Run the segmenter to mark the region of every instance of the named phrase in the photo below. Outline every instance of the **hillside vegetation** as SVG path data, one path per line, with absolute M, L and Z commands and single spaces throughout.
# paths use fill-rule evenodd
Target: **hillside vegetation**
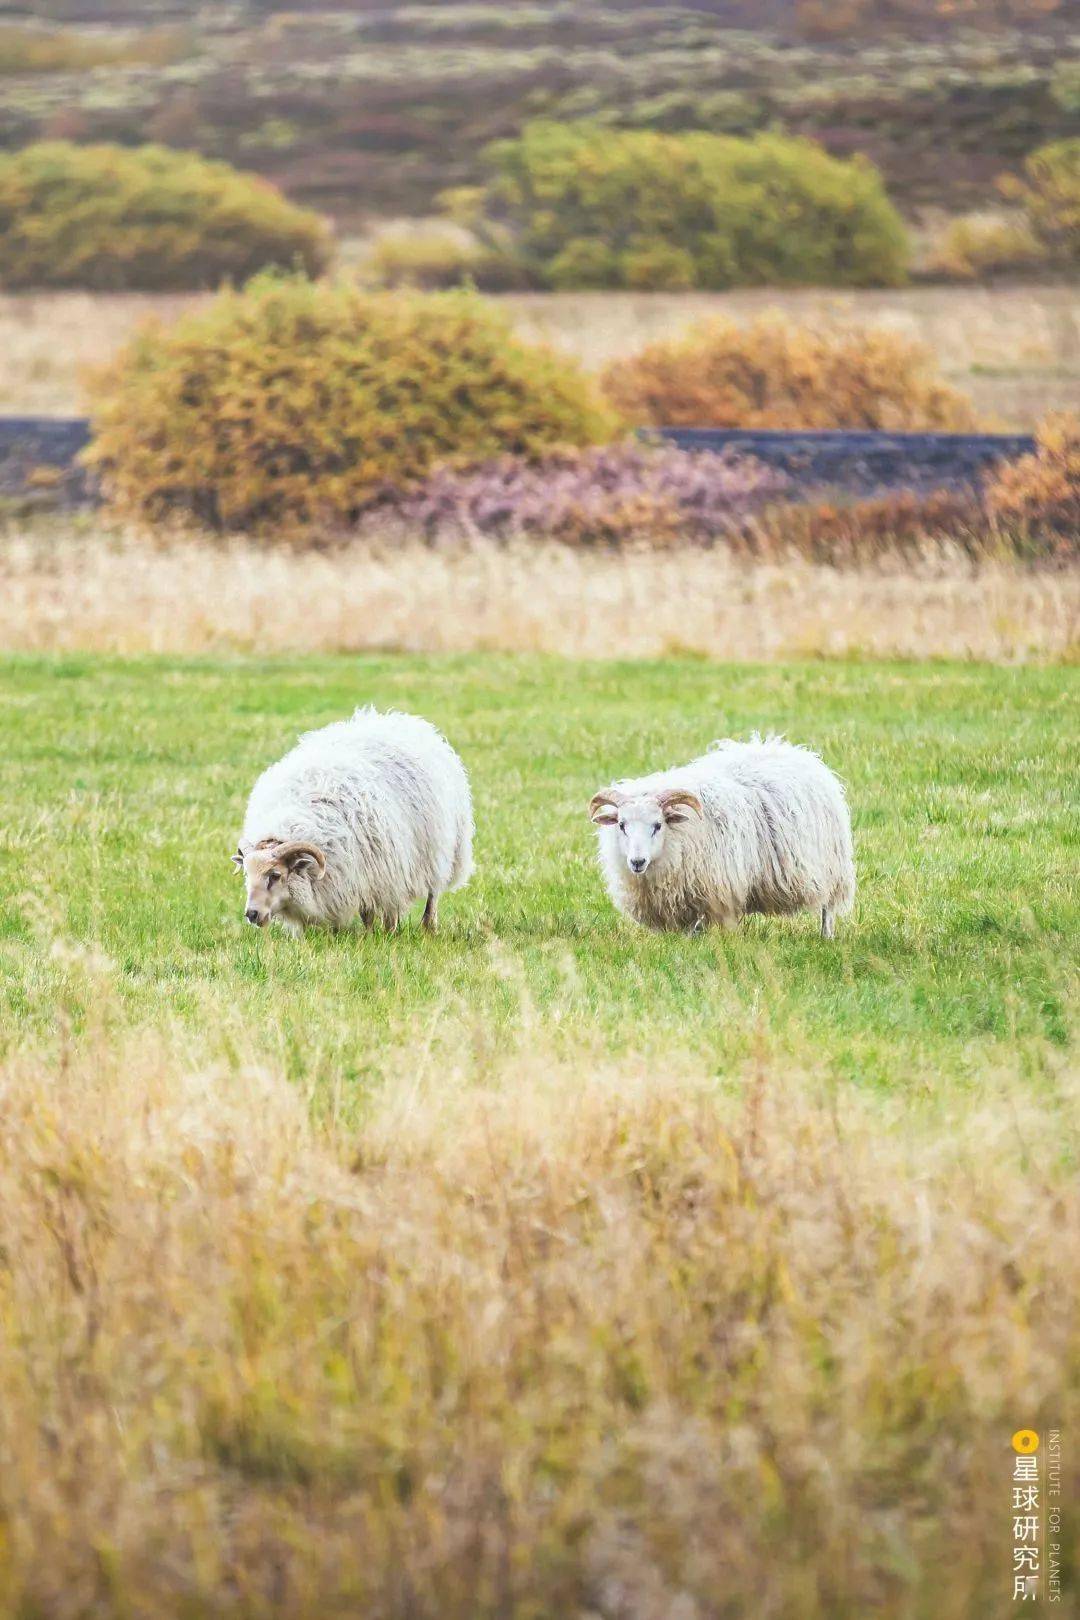
M 767 128 L 818 139 L 836 156 L 862 151 L 882 170 L 889 191 L 903 207 L 931 203 L 955 207 L 985 204 L 1001 171 L 1017 171 L 1033 148 L 1078 132 L 1080 64 L 1064 6 L 1049 0 L 1006 0 L 945 10 L 933 0 L 847 0 L 841 5 L 719 3 L 658 6 L 607 0 L 537 4 L 234 5 L 221 9 L 162 3 L 151 6 L 65 0 L 36 10 L 55 23 L 106 23 L 121 31 L 124 51 L 139 53 L 133 27 L 183 23 L 189 29 L 187 54 L 179 61 L 105 63 L 89 75 L 76 66 L 6 75 L 0 113 L 0 145 L 13 146 L 44 135 L 186 146 L 267 173 L 292 195 L 349 222 L 374 214 L 427 213 L 443 188 L 482 181 L 487 143 L 516 135 L 525 119 L 599 119 L 636 129 L 750 135 Z

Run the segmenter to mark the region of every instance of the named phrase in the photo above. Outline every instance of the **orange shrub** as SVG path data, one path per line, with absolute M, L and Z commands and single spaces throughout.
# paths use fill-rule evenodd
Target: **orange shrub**
M 722 427 L 795 430 L 854 429 L 969 431 L 978 425 L 972 402 L 935 375 L 928 350 L 886 330 L 817 331 L 793 326 L 773 315 L 744 327 L 722 318 L 699 324 L 680 338 L 654 343 L 637 355 L 613 362 L 602 376 L 602 387 L 616 408 L 630 420 L 643 425 Z
M 1064 412 L 1047 418 L 1038 428 L 1036 452 L 1001 466 L 987 488 L 987 504 L 992 514 L 1002 523 L 1022 526 L 1032 531 L 1060 535 L 1075 545 L 1080 544 L 1080 413 Z
M 973 557 L 985 551 L 987 527 L 979 499 L 973 490 L 943 488 L 925 492 L 898 490 L 850 502 L 823 500 L 787 505 L 774 509 L 768 527 L 766 552 L 790 548 L 813 562 L 837 565 L 870 563 L 887 557 L 917 556 L 927 548 L 938 549 L 946 541 Z

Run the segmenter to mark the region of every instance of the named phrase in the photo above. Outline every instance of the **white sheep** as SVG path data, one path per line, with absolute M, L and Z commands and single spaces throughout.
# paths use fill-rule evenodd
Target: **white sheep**
M 413 901 L 425 898 L 424 927 L 435 931 L 439 896 L 466 883 L 472 869 L 473 814 L 469 781 L 461 759 L 442 735 L 427 721 L 404 713 L 380 713 L 370 707 L 358 709 L 352 718 L 303 735 L 294 748 L 258 778 L 250 797 L 235 861 L 247 880 L 245 916 L 255 927 L 278 921 L 289 933 L 300 934 L 306 925 L 347 926 L 358 914 L 369 928 L 377 919 L 393 930 Z
M 729 929 L 746 913 L 787 914 L 806 908 L 820 913 L 822 937 L 833 937 L 835 916 L 849 913 L 855 897 L 855 874 L 849 813 L 840 781 L 815 753 L 779 739 L 753 737 L 748 743 L 724 740 L 687 765 L 617 784 L 593 796 L 588 812 L 599 829 L 600 856 L 610 894 L 617 909 L 648 928 L 692 930 L 707 922 Z

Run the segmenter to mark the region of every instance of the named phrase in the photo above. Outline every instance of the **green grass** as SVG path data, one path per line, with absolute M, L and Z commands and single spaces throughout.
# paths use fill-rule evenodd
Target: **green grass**
M 494 657 L 249 660 L 14 659 L 0 665 L 0 1025 L 6 1045 L 35 1044 L 94 1010 L 84 952 L 105 956 L 116 988 L 111 1016 L 140 1029 L 178 1023 L 200 1050 L 271 1053 L 313 1092 L 328 1085 L 351 1108 L 409 1052 L 440 1042 L 514 1043 L 534 1020 L 554 1044 L 655 1057 L 679 1048 L 728 1073 L 762 1046 L 842 1081 L 934 1091 L 940 1084 L 977 1082 L 992 1070 L 1036 1076 L 1068 1038 L 1080 921 L 1077 890 L 1078 677 L 1076 671 L 852 664 L 733 667 L 688 661 L 606 665 Z M 414 917 L 397 937 L 311 934 L 299 943 L 243 924 L 242 889 L 229 864 L 251 782 L 303 730 L 342 716 L 361 700 L 418 711 L 442 726 L 471 769 L 477 808 L 477 876 L 443 904 L 440 937 L 423 936 Z M 734 935 L 650 936 L 614 914 L 601 885 L 585 808 L 591 792 L 612 778 L 688 757 L 719 735 L 744 735 L 756 727 L 814 745 L 845 779 L 853 811 L 861 892 L 855 913 L 832 944 L 819 940 L 813 918 L 748 920 Z

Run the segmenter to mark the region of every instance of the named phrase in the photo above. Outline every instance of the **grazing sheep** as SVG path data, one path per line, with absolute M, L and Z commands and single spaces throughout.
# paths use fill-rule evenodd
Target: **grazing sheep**
M 246 919 L 259 928 L 274 920 L 294 935 L 310 924 L 344 928 L 358 914 L 369 928 L 377 919 L 392 930 L 415 899 L 426 898 L 423 925 L 434 932 L 440 894 L 462 886 L 471 874 L 473 822 L 470 785 L 459 755 L 430 723 L 412 715 L 361 708 L 351 718 L 303 735 L 296 746 L 258 778 L 250 797 L 235 861 L 247 880 Z
M 624 780 L 593 796 L 588 813 L 600 830 L 600 856 L 612 901 L 630 918 L 648 928 L 692 930 L 707 922 L 730 928 L 746 913 L 788 914 L 805 908 L 820 912 L 822 937 L 833 936 L 835 917 L 851 910 L 856 887 L 850 821 L 841 783 L 814 752 L 779 739 L 755 737 L 746 743 L 724 740 L 687 765 L 634 780 Z

